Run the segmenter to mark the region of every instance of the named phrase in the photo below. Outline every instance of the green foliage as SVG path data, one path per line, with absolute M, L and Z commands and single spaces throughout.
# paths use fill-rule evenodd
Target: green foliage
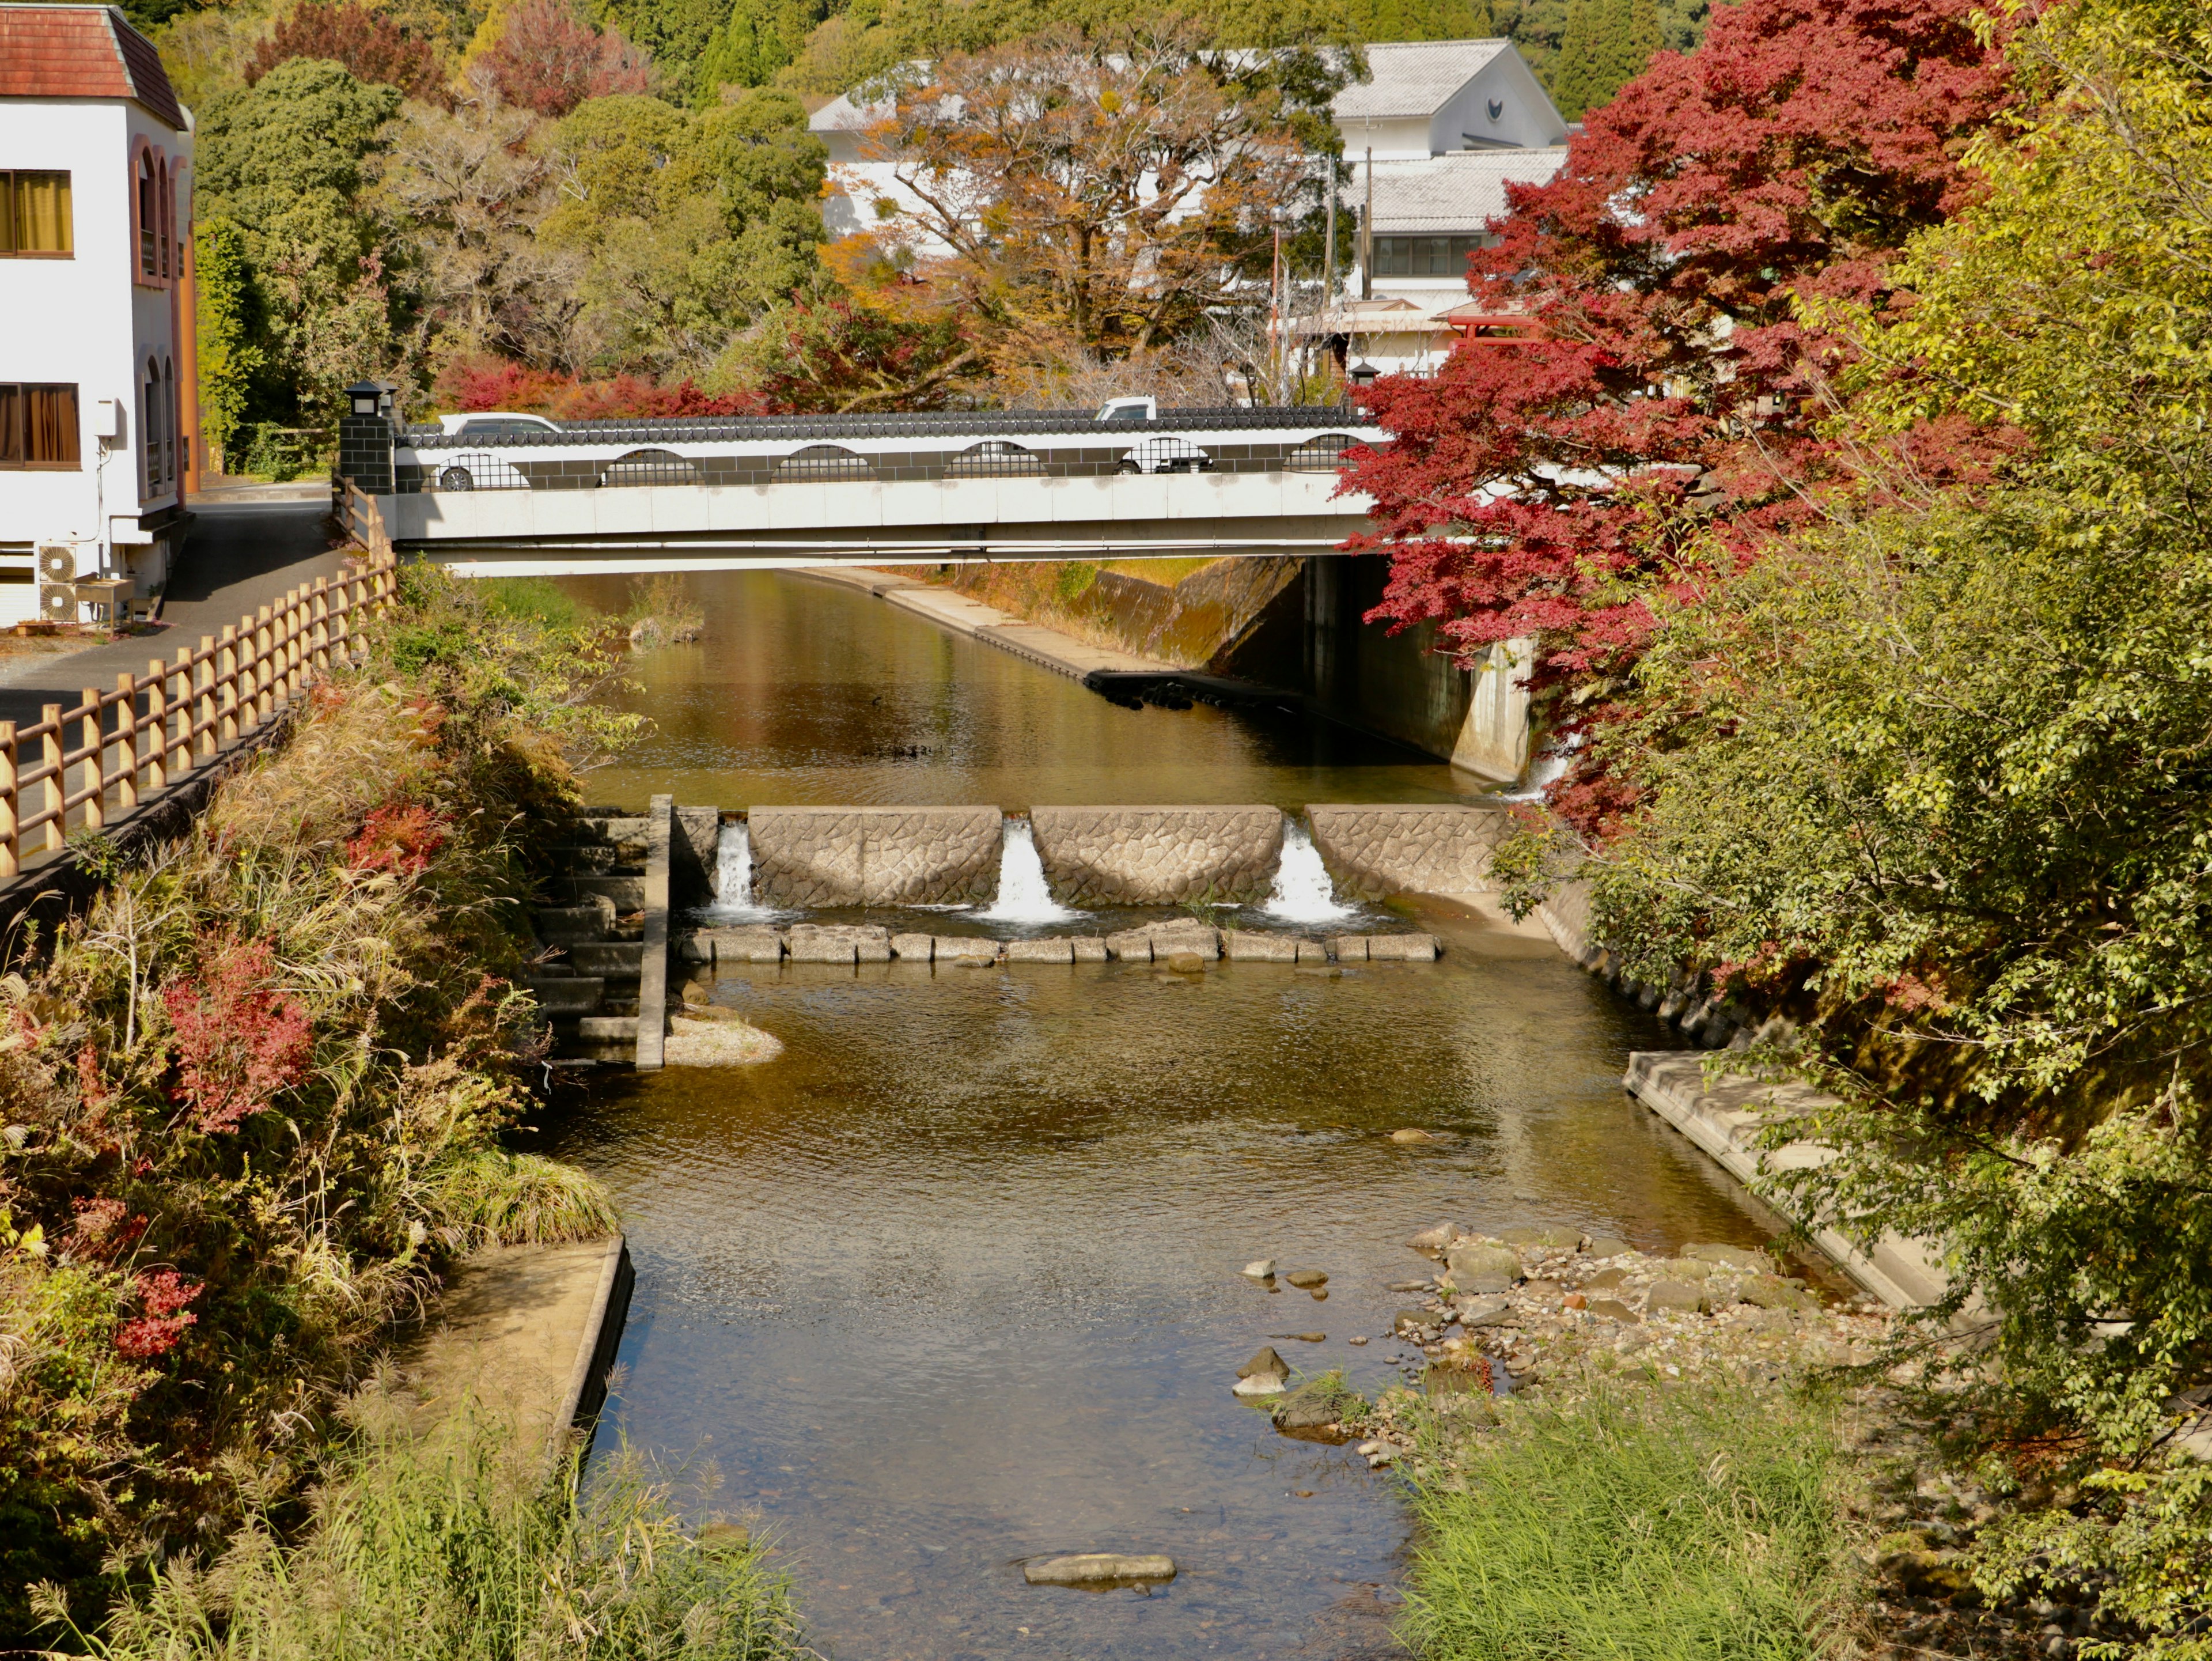
M 705 46 L 693 77 L 693 100 L 702 107 L 711 106 L 724 86 L 763 87 L 797 58 L 811 32 L 830 15 L 825 0 L 737 0 L 726 21 Z
M 1931 1364 L 1961 1435 L 2081 1486 L 2068 1505 L 2035 1504 L 1994 1536 L 1990 1584 L 2089 1584 L 2108 1614 L 2139 1625 L 2143 1654 L 2202 1657 L 2212 1600 L 2212 1504 L 2200 1468 L 2165 1461 L 2184 1390 L 2212 1382 L 2212 1223 L 2203 1205 L 2212 1133 L 2212 18 L 2179 0 L 2084 0 L 2022 18 L 2012 46 L 2019 103 L 1972 155 L 1984 195 L 1911 246 L 1901 275 L 1916 303 L 1881 318 L 1827 307 L 1818 320 L 1856 330 L 1866 352 L 1835 429 L 1863 460 L 1856 496 L 1724 581 L 1661 603 L 1659 638 L 1639 672 L 1643 718 L 1614 745 L 1616 764 L 1649 794 L 1631 832 L 1595 867 L 1599 934 L 1647 981 L 1699 970 L 1799 1016 L 1800 1041 L 1771 1057 L 1838 1098 L 1771 1130 L 1829 1143 L 1841 1157 L 1776 1180 L 1790 1207 L 1868 1239 L 1887 1229 L 1941 1243 L 1953 1288 L 1917 1332 L 1966 1319 L 1988 1341 Z M 1923 482 L 1930 459 L 1972 481 L 1942 492 Z
M 587 262 L 578 288 L 607 367 L 643 362 L 665 372 L 700 372 L 724 350 L 732 337 L 769 306 L 814 280 L 816 246 L 824 235 L 815 201 L 826 171 L 826 149 L 805 130 L 805 109 L 788 94 L 757 89 L 696 115 L 648 97 L 625 95 L 586 101 L 555 128 L 550 144 L 570 186 L 538 229 L 546 246 L 577 250 Z
M 256 341 L 264 325 L 254 311 L 255 293 L 247 261 L 244 233 L 234 222 L 217 217 L 203 217 L 194 229 L 200 417 L 202 430 L 218 472 L 234 465 L 233 445 L 249 404 L 252 382 L 265 363 L 265 355 Z
M 586 628 L 599 617 L 596 610 L 550 578 L 478 578 L 489 608 L 495 614 L 562 631 L 577 631 Z
M 215 97 L 200 116 L 198 213 L 237 226 L 251 287 L 242 310 L 265 325 L 250 405 L 261 418 L 281 425 L 334 429 L 344 386 L 365 374 L 405 377 L 404 309 L 392 290 L 386 268 L 387 231 L 367 204 L 366 194 L 385 144 L 384 128 L 398 110 L 402 95 L 392 87 L 362 85 L 334 62 L 295 59 L 282 64 L 252 87 Z
M 248 1485 L 290 1517 L 341 1390 L 367 1371 L 395 1320 L 416 1308 L 438 1264 L 489 1239 L 565 1238 L 607 1225 L 608 1202 L 579 1174 L 501 1153 L 497 1140 L 523 1110 L 543 1027 L 519 981 L 536 949 L 523 909 L 576 801 L 570 767 L 636 727 L 619 716 L 568 717 L 579 686 L 599 684 L 605 652 L 534 624 L 486 622 L 451 577 L 410 575 L 409 601 L 379 626 L 368 665 L 319 687 L 287 742 L 226 782 L 191 833 L 131 862 L 105 857 L 110 886 L 54 937 L 43 962 L 0 980 L 0 1635 L 22 1632 L 28 1582 L 59 1581 L 84 1613 L 144 1561 L 192 1555 L 238 1524 Z
M 1495 31 L 1510 38 L 1564 110 L 1565 106 L 1561 84 L 1561 58 L 1572 0 L 1495 0 L 1492 8 Z M 1709 0 L 1657 0 L 1650 5 L 1649 27 L 1656 30 L 1656 48 L 1686 53 L 1702 40 L 1710 9 Z
M 1548 65 L 1548 85 L 1563 114 L 1575 120 L 1588 110 L 1609 101 L 1620 87 L 1641 73 L 1662 41 L 1657 0 L 1568 0 L 1559 57 Z
M 1747 1397 L 1711 1387 L 1675 1396 L 1601 1396 L 1573 1407 L 1508 1409 L 1502 1430 L 1465 1441 L 1438 1479 L 1414 1485 L 1413 1503 L 1423 1528 L 1411 1565 L 1406 1638 L 1414 1652 L 1442 1661 L 1559 1661 L 1560 1658 L 1636 1657 L 1638 1661 L 1804 1661 L 1822 1653 L 1848 1583 L 1842 1504 L 1846 1467 L 1827 1417 L 1818 1409 L 1769 1396 Z
M 374 1428 L 342 1457 L 317 1502 L 315 1530 L 299 1547 L 280 1545 L 276 1518 L 257 1518 L 211 1571 L 172 1564 L 120 1611 L 93 1652 L 112 1661 L 795 1661 L 805 1653 L 785 1579 L 767 1567 L 760 1547 L 709 1551 L 685 1535 L 670 1487 L 626 1451 L 600 1463 L 586 1488 L 573 1453 L 548 1485 L 532 1441 L 493 1412 L 464 1408 L 456 1421 L 420 1440 L 392 1426 Z

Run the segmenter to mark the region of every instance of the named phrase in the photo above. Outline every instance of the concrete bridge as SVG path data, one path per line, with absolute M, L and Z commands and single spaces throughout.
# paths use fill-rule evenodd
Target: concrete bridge
M 1354 410 L 1320 407 L 1165 411 L 1148 418 L 1105 422 L 1070 411 L 666 420 L 544 425 L 481 417 L 463 430 L 398 426 L 369 400 L 342 427 L 341 472 L 377 501 L 393 545 L 471 575 L 544 575 L 914 563 L 1328 554 L 1363 526 L 1366 498 L 1337 495 L 1343 451 L 1383 438 Z

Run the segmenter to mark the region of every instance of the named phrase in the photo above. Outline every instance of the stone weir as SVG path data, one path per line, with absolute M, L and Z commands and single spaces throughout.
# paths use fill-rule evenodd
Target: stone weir
M 989 806 L 762 807 L 723 815 L 721 856 L 699 848 L 700 863 L 712 870 L 717 904 L 793 910 L 858 906 L 974 905 L 999 898 L 1012 845 L 1008 827 L 1021 827 L 1054 901 L 1065 907 L 1256 904 L 1267 900 L 1283 867 L 1286 838 L 1307 833 L 1273 805 L 1034 806 L 1024 820 Z M 1316 805 L 1304 809 L 1311 842 L 1341 898 L 1375 901 L 1401 893 L 1468 894 L 1490 889 L 1489 855 L 1508 826 L 1502 809 L 1474 804 Z M 738 858 L 731 857 L 731 837 L 743 841 Z M 703 815 L 708 810 L 682 809 L 679 818 Z

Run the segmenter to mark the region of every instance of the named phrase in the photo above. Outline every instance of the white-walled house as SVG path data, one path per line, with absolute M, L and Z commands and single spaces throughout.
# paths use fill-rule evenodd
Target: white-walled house
M 183 503 L 198 464 L 191 282 L 191 129 L 151 44 L 111 7 L 0 3 L 0 627 L 37 617 L 77 621 L 90 605 L 143 605 L 163 586 L 188 521 Z
M 1305 334 L 1329 338 L 1349 368 L 1364 362 L 1380 372 L 1431 368 L 1462 338 L 1502 332 L 1467 291 L 1466 258 L 1485 238 L 1486 222 L 1506 211 L 1508 185 L 1547 183 L 1565 163 L 1569 126 L 1510 40 L 1494 39 L 1369 45 L 1369 77 L 1339 92 L 1332 107 L 1351 176 L 1339 199 L 1340 299 L 1326 313 L 1297 325 Z M 890 161 L 862 158 L 863 135 L 889 108 L 839 96 L 813 112 L 809 127 L 829 148 L 831 192 L 822 205 L 832 235 L 851 234 L 880 222 L 879 201 L 902 212 L 913 205 Z M 1363 269 L 1360 227 L 1371 203 L 1372 270 Z

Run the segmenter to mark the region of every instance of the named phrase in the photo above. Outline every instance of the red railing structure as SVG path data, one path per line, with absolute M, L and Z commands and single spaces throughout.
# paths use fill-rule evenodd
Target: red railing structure
M 87 687 L 77 707 L 44 704 L 40 721 L 26 727 L 0 721 L 0 881 L 17 876 L 26 862 L 61 849 L 70 830 L 97 830 L 217 759 L 227 748 L 269 721 L 310 686 L 354 656 L 367 618 L 387 604 L 397 585 L 395 563 L 387 541 L 338 575 L 294 589 L 215 636 L 203 636 L 198 649 L 179 648 L 172 663 L 153 659 L 143 677 L 123 671 L 112 691 Z

